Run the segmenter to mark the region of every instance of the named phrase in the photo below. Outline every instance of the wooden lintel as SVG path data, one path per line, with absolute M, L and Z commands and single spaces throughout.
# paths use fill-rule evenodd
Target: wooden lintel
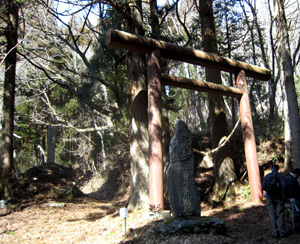
M 251 77 L 260 80 L 269 80 L 271 76 L 270 70 L 242 62 L 236 61 L 230 59 L 207 53 L 197 50 L 189 48 L 179 46 L 174 44 L 137 35 L 122 31 L 117 30 L 109 29 L 106 34 L 106 45 L 146 54 L 149 54 L 157 48 L 160 52 L 162 57 L 198 65 L 223 71 L 229 72 L 237 75 L 241 70 L 245 71 L 247 77 Z
M 234 97 L 241 98 L 243 94 L 243 91 L 238 88 L 231 87 L 217 84 L 214 83 L 191 79 L 179 77 L 165 74 L 161 74 L 161 81 L 163 85 L 167 85 L 172 86 L 184 88 L 188 89 L 201 91 L 211 93 Z

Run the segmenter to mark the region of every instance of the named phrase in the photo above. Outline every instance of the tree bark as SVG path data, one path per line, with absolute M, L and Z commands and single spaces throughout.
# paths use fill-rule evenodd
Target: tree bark
M 300 167 L 300 123 L 299 110 L 294 80 L 294 73 L 292 63 L 292 58 L 291 54 L 289 38 L 287 21 L 285 15 L 284 0 L 275 0 L 274 2 L 276 25 L 278 42 L 278 46 L 280 62 L 283 74 L 283 77 L 282 77 L 285 87 L 288 105 L 288 111 L 290 123 L 292 137 L 293 155 L 293 167 Z
M 284 86 L 283 81 L 281 85 L 283 92 L 282 91 L 283 108 L 284 126 L 284 136 L 285 146 L 284 165 L 285 171 L 286 173 L 291 172 L 292 168 L 291 163 L 291 131 L 289 123 L 288 109 L 288 105 L 286 95 L 286 93 L 284 89 Z
M 220 96 L 213 94 L 209 94 L 209 114 L 211 125 L 211 132 L 212 144 L 213 148 L 218 147 L 220 141 L 223 137 L 228 135 L 227 129 L 227 125 L 225 111 L 225 104 L 222 96 Z M 213 13 L 212 0 L 199 0 L 199 11 L 201 20 L 202 36 L 202 40 L 204 52 L 218 54 L 216 36 L 215 26 Z M 215 187 L 214 189 L 219 189 L 220 182 L 219 175 L 219 170 L 222 163 L 227 157 L 231 158 L 231 153 L 229 144 L 228 143 L 217 152 L 213 155 L 214 163 Z M 205 69 L 206 81 L 213 82 L 218 84 L 222 84 L 220 71 L 208 68 Z M 214 191 L 214 195 L 218 194 Z
M 148 105 L 147 90 L 147 83 L 145 69 L 145 61 L 143 55 L 133 52 L 128 52 L 127 59 L 127 67 L 128 79 L 131 84 L 130 91 L 130 144 L 131 166 L 131 187 L 129 203 L 129 207 L 134 209 L 137 208 L 149 208 L 149 175 L 148 154 L 149 150 L 148 143 L 148 122 L 147 109 Z M 129 4 L 128 15 L 132 17 L 128 21 L 128 31 L 134 34 L 143 35 L 144 33 L 143 26 L 141 0 L 133 1 Z
M 6 65 L 5 70 L 4 88 L 3 101 L 3 118 L 2 125 L 1 166 L 1 180 L 3 184 L 4 188 L 4 197 L 8 197 L 12 195 L 9 184 L 14 177 L 13 170 L 13 137 L 14 115 L 15 86 L 15 77 L 17 57 L 17 53 L 16 49 L 17 43 L 18 17 L 18 4 L 14 1 L 8 0 L 6 1 L 7 9 L 7 27 L 6 31 L 7 47 L 7 52 L 8 54 L 5 61 Z

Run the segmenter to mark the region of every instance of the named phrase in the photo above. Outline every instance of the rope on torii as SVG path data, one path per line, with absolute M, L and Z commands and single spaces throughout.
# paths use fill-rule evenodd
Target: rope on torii
M 226 136 L 222 137 L 219 143 L 218 147 L 208 151 L 207 152 L 201 151 L 198 150 L 193 148 L 193 151 L 199 154 L 203 154 L 204 156 L 209 155 L 211 155 L 219 150 L 224 146 L 225 146 L 226 143 L 229 142 L 230 139 L 234 133 L 239 124 L 240 120 L 240 118 L 239 118 L 231 132 L 228 136 Z
M 240 120 L 240 118 L 239 118 L 231 132 L 228 136 L 226 136 L 222 137 L 219 143 L 218 147 L 215 148 L 211 150 L 207 151 L 200 151 L 196 149 L 192 148 L 193 152 L 204 155 L 205 156 L 210 156 L 214 153 L 221 149 L 229 141 L 236 130 L 239 124 Z M 166 129 L 173 137 L 175 133 L 174 132 L 167 124 L 167 123 L 164 122 L 162 123 L 165 129 Z
M 262 191 L 261 184 L 254 132 L 247 85 L 246 77 L 268 81 L 271 77 L 271 72 L 270 70 L 242 62 L 229 59 L 190 48 L 182 47 L 174 44 L 121 31 L 109 29 L 106 34 L 105 41 L 106 45 L 140 53 L 149 55 L 148 66 L 148 121 L 149 143 L 149 185 L 150 207 L 154 209 L 159 208 L 164 210 L 163 191 L 163 172 L 162 151 L 161 88 L 162 85 L 168 85 L 229 96 L 237 97 L 239 101 L 240 120 L 243 134 L 245 153 L 247 165 L 252 201 L 262 201 Z M 236 88 L 215 84 L 161 74 L 161 69 L 160 62 L 161 58 L 171 59 L 231 73 L 236 75 Z M 225 138 L 224 142 L 230 140 Z

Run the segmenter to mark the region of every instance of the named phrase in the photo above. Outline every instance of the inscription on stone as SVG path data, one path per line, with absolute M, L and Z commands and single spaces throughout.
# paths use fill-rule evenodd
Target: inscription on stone
M 191 134 L 186 125 L 183 121 L 179 120 L 176 125 L 176 131 L 175 135 L 172 139 L 170 145 L 170 165 L 167 172 L 167 189 L 169 194 L 171 210 L 174 217 L 179 217 L 200 216 L 200 198 L 198 190 L 195 183 L 194 176 L 194 158 L 192 148 L 192 141 Z

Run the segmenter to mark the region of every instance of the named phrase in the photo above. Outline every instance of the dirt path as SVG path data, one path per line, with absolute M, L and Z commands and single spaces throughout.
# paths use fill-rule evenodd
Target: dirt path
M 42 202 L 28 203 L 24 203 L 18 206 L 19 210 L 5 216 L 0 216 L 0 243 L 45 243 L 49 244 L 53 243 L 103 243 L 107 244 L 112 243 L 193 243 L 267 243 L 285 243 L 294 244 L 299 243 L 300 233 L 290 233 L 290 237 L 283 239 L 272 239 L 270 233 L 270 226 L 265 205 L 261 203 L 257 204 L 251 203 L 237 204 L 220 207 L 212 210 L 207 207 L 202 208 L 202 216 L 215 216 L 220 218 L 225 221 L 228 231 L 225 236 L 200 235 L 190 235 L 186 236 L 178 235 L 171 237 L 156 236 L 148 232 L 149 227 L 154 224 L 154 220 L 145 217 L 145 213 L 141 211 L 130 212 L 127 221 L 127 237 L 123 236 L 123 227 L 124 221 L 119 215 L 119 209 L 124 206 L 122 201 L 111 203 L 96 201 L 88 198 L 84 198 L 71 203 L 65 203 L 65 207 L 50 207 L 51 201 L 43 200 Z

